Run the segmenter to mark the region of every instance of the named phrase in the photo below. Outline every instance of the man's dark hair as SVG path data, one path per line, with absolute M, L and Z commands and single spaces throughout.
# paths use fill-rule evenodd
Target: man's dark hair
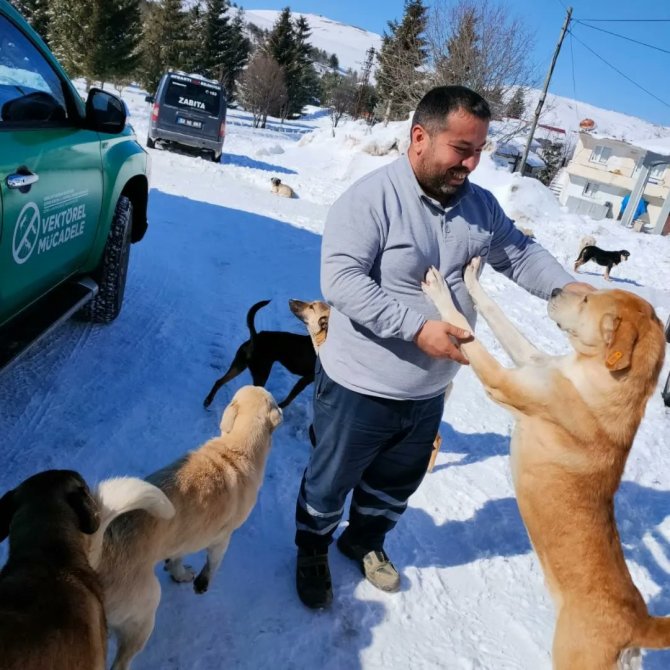
M 486 100 L 476 92 L 464 86 L 440 86 L 432 89 L 427 92 L 418 104 L 412 120 L 412 128 L 417 125 L 421 126 L 430 134 L 444 130 L 447 124 L 447 116 L 453 112 L 462 110 L 482 120 L 489 121 L 491 117 L 491 110 Z

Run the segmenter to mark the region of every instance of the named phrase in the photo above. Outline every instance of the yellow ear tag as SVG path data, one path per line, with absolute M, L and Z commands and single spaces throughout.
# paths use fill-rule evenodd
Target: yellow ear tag
M 623 353 L 620 351 L 615 351 L 606 359 L 606 363 L 610 366 L 612 366 L 618 362 L 623 356 Z

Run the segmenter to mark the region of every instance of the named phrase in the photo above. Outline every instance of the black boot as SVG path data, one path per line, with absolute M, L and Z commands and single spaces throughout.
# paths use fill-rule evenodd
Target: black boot
M 297 558 L 296 581 L 297 592 L 301 601 L 308 607 L 314 609 L 327 608 L 332 603 L 333 595 L 331 577 L 328 562 L 328 550 L 299 548 Z

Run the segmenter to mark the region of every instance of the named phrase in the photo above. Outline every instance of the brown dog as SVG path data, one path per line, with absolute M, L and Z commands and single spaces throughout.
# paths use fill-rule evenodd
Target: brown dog
M 265 386 L 274 363 L 279 361 L 289 372 L 301 376 L 285 399 L 279 403 L 279 408 L 286 408 L 314 379 L 314 371 L 317 351 L 326 338 L 330 308 L 327 304 L 321 301 L 306 302 L 292 299 L 288 302 L 291 310 L 307 327 L 308 335 L 302 335 L 280 331 L 266 331 L 256 332 L 254 322 L 255 313 L 270 302 L 269 300 L 260 301 L 251 307 L 247 315 L 247 324 L 251 337 L 239 347 L 231 365 L 224 375 L 215 381 L 203 404 L 208 408 L 220 388 L 248 368 L 252 376 L 253 384 L 257 386 Z
M 511 444 L 511 462 L 519 507 L 555 604 L 558 615 L 553 648 L 554 670 L 615 670 L 639 656 L 639 647 L 670 648 L 670 618 L 651 617 L 627 569 L 614 517 L 614 499 L 634 437 L 660 373 L 664 355 L 663 327 L 650 304 L 632 293 L 616 290 L 581 294 L 555 289 L 548 306 L 549 316 L 567 333 L 575 353 L 553 358 L 534 348 L 514 327 L 481 288 L 476 275 L 479 259 L 466 268 L 465 281 L 477 308 L 518 368 L 504 369 L 476 339 L 460 345 L 491 399 L 510 410 L 517 420 Z M 468 323 L 456 309 L 441 275 L 433 267 L 428 274 L 423 288 L 435 304 L 444 320 L 468 330 Z
M 96 500 L 79 474 L 68 470 L 49 470 L 31 477 L 0 499 L 0 541 L 10 536 L 10 557 L 0 574 L 0 667 L 4 670 L 104 670 L 107 634 L 102 602 L 102 589 L 97 575 L 89 563 L 92 534 L 102 531 L 118 513 L 141 506 L 168 517 L 174 511 L 161 492 L 141 480 L 112 480 L 99 490 Z M 117 492 L 120 486 L 127 494 L 124 506 L 117 505 Z
M 154 573 L 156 563 L 165 560 L 167 569 L 176 582 L 194 581 L 195 593 L 205 593 L 223 558 L 233 532 L 243 524 L 254 506 L 263 478 L 266 459 L 270 450 L 272 433 L 282 420 L 281 412 L 271 394 L 261 387 L 246 386 L 239 389 L 223 414 L 220 435 L 211 439 L 198 449 L 151 475 L 148 480 L 164 491 L 176 509 L 176 516 L 170 521 L 160 521 L 138 513 L 124 515 L 111 524 L 105 535 L 99 572 L 104 588 L 105 610 L 110 628 L 117 635 L 118 647 L 112 670 L 127 670 L 132 659 L 143 647 L 153 630 L 155 614 L 160 598 L 160 585 Z M 207 548 L 207 561 L 197 577 L 182 562 L 182 556 Z

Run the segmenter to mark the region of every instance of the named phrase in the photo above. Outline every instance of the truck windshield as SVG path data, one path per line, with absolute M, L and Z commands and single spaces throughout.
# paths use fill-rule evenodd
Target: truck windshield
M 165 97 L 165 104 L 182 109 L 207 113 L 211 116 L 219 116 L 221 90 L 193 81 L 183 81 L 174 79 L 170 79 Z

